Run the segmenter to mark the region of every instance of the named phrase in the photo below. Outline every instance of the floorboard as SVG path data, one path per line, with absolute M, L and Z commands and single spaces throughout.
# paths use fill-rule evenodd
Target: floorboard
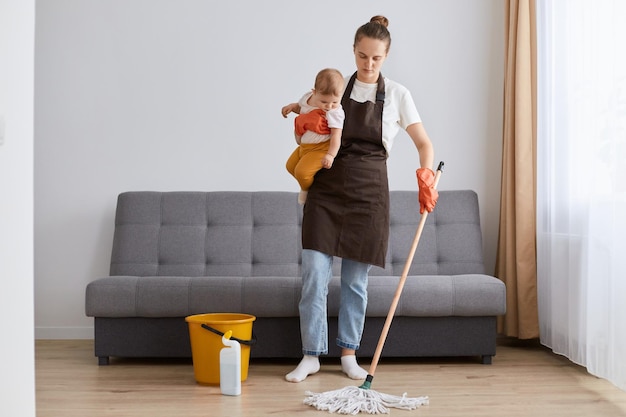
M 193 365 L 190 359 L 126 359 L 112 358 L 110 366 L 98 366 L 93 353 L 93 340 L 37 340 L 36 345 L 36 404 L 38 417 L 79 417 L 122 416 L 126 417 L 219 416 L 299 416 L 328 414 L 303 404 L 306 391 L 323 392 L 363 383 L 348 379 L 341 373 L 337 359 L 322 360 L 322 370 L 299 384 L 286 382 L 283 376 L 295 367 L 296 361 L 271 361 L 253 360 L 249 366 L 249 377 L 242 385 L 242 395 L 235 397 L 221 395 L 219 386 L 203 386 L 196 383 L 193 374 Z M 429 404 L 412 411 L 392 409 L 391 415 L 444 417 L 515 416 L 549 417 L 626 416 L 626 393 L 605 380 L 594 377 L 581 367 L 539 345 L 536 341 L 526 342 L 503 338 L 499 340 L 497 353 L 491 365 L 482 365 L 472 358 L 384 359 L 384 351 L 371 388 L 382 393 L 412 397 L 429 396 Z M 368 359 L 361 361 L 367 370 Z

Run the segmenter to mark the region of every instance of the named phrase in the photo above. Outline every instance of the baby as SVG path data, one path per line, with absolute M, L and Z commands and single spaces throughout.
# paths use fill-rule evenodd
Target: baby
M 295 126 L 295 138 L 298 145 L 287 161 L 286 166 L 289 173 L 295 177 L 301 188 L 298 198 L 300 205 L 305 203 L 308 190 L 313 182 L 315 174 L 322 168 L 330 169 L 340 147 L 343 124 L 345 116 L 341 103 L 344 86 L 344 78 L 338 70 L 326 68 L 320 71 L 316 77 L 314 87 L 311 91 L 306 93 L 297 103 L 292 103 L 283 107 L 281 111 L 284 118 L 291 112 L 299 113 L 294 122 Z

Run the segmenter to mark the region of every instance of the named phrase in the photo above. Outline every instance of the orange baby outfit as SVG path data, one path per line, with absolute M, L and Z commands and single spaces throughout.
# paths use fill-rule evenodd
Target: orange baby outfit
M 320 109 L 316 109 L 307 113 L 298 115 L 294 120 L 295 128 L 295 132 L 298 136 L 302 136 L 307 130 L 320 134 L 330 134 L 331 132 L 326 119 L 324 110 Z

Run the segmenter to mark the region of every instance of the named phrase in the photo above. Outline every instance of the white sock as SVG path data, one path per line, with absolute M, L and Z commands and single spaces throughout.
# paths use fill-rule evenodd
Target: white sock
M 301 190 L 298 195 L 298 203 L 301 205 L 305 204 L 308 193 L 308 191 L 302 190 Z
M 296 368 L 296 369 L 286 375 L 285 379 L 290 382 L 302 382 L 307 376 L 315 373 L 319 371 L 320 365 L 319 358 L 316 356 L 304 355 L 302 360 Z
M 346 355 L 341 357 L 342 370 L 349 378 L 357 380 L 360 379 L 365 379 L 369 373 L 367 371 L 358 365 L 355 355 Z

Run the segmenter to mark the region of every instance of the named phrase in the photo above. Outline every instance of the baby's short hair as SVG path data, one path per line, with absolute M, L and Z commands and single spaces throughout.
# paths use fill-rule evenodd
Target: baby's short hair
M 327 68 L 322 70 L 317 74 L 314 87 L 317 93 L 326 95 L 328 94 L 335 95 L 339 96 L 343 94 L 344 82 L 344 78 L 340 71 L 332 68 Z

